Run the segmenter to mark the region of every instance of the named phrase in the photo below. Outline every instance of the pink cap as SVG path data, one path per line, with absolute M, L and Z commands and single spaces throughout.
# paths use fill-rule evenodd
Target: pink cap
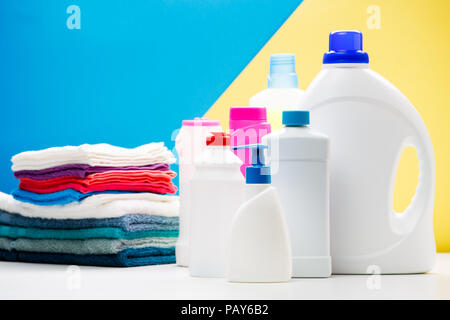
M 216 120 L 210 120 L 206 118 L 195 117 L 194 120 L 183 120 L 182 123 L 183 126 L 220 126 L 220 121 Z
M 267 120 L 267 116 L 266 109 L 265 107 L 231 107 L 230 110 L 230 120 L 260 120 L 265 121 Z

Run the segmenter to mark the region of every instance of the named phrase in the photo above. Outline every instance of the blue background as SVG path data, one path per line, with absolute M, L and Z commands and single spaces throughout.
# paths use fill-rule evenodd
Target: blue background
M 153 141 L 164 141 L 170 149 L 174 148 L 172 132 L 181 126 L 181 120 L 203 115 L 302 1 L 299 0 L 271 1 L 266 0 L 226 1 L 184 0 L 162 1 L 138 0 L 129 1 L 83 0 L 64 1 L 60 0 L 0 0 L 0 99 L 2 114 L 0 152 L 0 190 L 9 192 L 18 184 L 11 172 L 11 156 L 19 152 L 57 146 L 104 142 L 126 147 L 133 147 Z M 81 30 L 69 30 L 65 24 L 69 16 L 65 9 L 73 4 L 81 8 Z

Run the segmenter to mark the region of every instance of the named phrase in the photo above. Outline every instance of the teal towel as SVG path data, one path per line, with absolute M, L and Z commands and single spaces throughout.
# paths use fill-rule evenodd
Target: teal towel
M 158 237 L 178 237 L 178 230 L 144 230 L 132 232 L 125 231 L 120 228 L 108 227 L 66 230 L 60 229 L 48 229 L 28 228 L 9 226 L 0 224 L 0 237 L 5 237 L 15 239 L 21 238 L 42 239 L 90 239 L 97 238 L 120 239 L 132 239 Z
M 31 252 L 54 253 L 72 254 L 81 255 L 105 255 L 116 254 L 126 249 L 134 248 L 134 249 L 147 247 L 164 248 L 170 248 L 175 246 L 177 238 L 166 238 L 160 237 L 158 238 L 128 239 L 98 239 L 76 240 L 35 239 L 29 239 L 23 238 L 14 240 L 7 238 L 0 238 L 0 249 L 10 251 L 14 250 L 18 251 Z

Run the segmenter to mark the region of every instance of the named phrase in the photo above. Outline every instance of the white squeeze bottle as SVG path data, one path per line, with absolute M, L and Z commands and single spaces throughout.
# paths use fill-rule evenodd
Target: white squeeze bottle
M 264 106 L 267 110 L 267 118 L 271 125 L 273 130 L 281 129 L 281 119 L 283 110 L 293 110 L 297 109 L 304 92 L 298 88 L 298 77 L 296 72 L 295 55 L 293 54 L 274 54 L 270 56 L 270 68 L 267 83 L 267 88 L 250 98 L 249 102 L 250 106 Z
M 176 263 L 180 266 L 188 266 L 189 256 L 189 232 L 190 210 L 190 181 L 194 172 L 194 163 L 206 148 L 205 139 L 212 132 L 220 132 L 222 129 L 219 121 L 202 118 L 196 118 L 193 120 L 183 120 L 181 128 L 175 140 L 175 145 L 179 160 L 179 193 L 180 203 L 179 226 L 179 237 L 176 246 Z
M 329 140 L 327 136 L 313 130 L 309 126 L 310 120 L 308 111 L 299 111 L 284 111 L 282 121 L 285 126 L 282 130 L 271 133 L 263 138 L 263 143 L 269 146 L 270 163 L 272 170 L 272 184 L 279 193 L 291 237 L 292 259 L 292 277 L 329 277 L 331 273 L 329 214 L 329 168 L 328 164 L 329 152 Z
M 225 277 L 228 246 L 228 241 L 233 217 L 243 200 L 245 182 L 240 170 L 242 162 L 230 149 L 230 135 L 222 132 L 214 132 L 206 141 L 207 148 L 198 159 L 195 165 L 195 171 L 191 181 L 191 209 L 189 259 L 189 271 L 192 276 L 203 277 Z
M 355 31 L 337 31 L 331 33 L 329 39 L 329 51 L 324 55 L 323 68 L 307 89 L 302 106 L 310 108 L 313 121 L 313 128 L 328 135 L 330 139 L 330 207 L 331 249 L 333 273 L 344 274 L 358 274 L 378 272 L 383 274 L 404 273 L 422 273 L 432 269 L 435 259 L 435 244 L 433 230 L 433 206 L 435 187 L 435 165 L 432 144 L 424 123 L 416 110 L 404 95 L 393 85 L 377 73 L 369 69 L 368 54 L 362 51 L 362 33 Z M 401 154 L 405 146 L 413 146 L 417 151 L 420 173 L 416 193 L 407 209 L 400 214 L 393 210 L 393 194 L 395 178 Z
M 246 168 L 246 200 L 236 213 L 231 227 L 230 246 L 227 279 L 232 282 L 285 282 L 290 280 L 292 263 L 288 229 L 277 190 L 271 186 L 271 178 L 270 167 L 265 165 L 264 156 L 264 150 L 267 146 L 259 144 L 234 147 L 234 149 L 248 148 L 252 150 L 252 165 Z

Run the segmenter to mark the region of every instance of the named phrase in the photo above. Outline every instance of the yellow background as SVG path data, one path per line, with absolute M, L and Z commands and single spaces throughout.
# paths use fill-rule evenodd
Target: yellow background
M 270 54 L 284 52 L 295 53 L 297 58 L 297 72 L 299 76 L 300 88 L 305 89 L 320 70 L 323 53 L 328 50 L 328 35 L 331 30 L 354 29 L 362 31 L 364 35 L 364 50 L 369 53 L 371 68 L 385 77 L 395 85 L 409 98 L 424 120 L 432 139 L 436 160 L 436 189 L 434 217 L 434 227 L 438 251 L 450 251 L 450 196 L 449 191 L 450 169 L 450 20 L 450 0 L 429 0 L 305 0 L 297 9 L 208 111 L 205 117 L 221 120 L 224 128 L 228 127 L 228 114 L 230 106 L 247 105 L 250 97 L 265 88 Z M 407 206 L 416 188 L 418 169 L 414 151 L 408 150 L 404 154 L 399 172 L 397 176 L 394 208 L 400 211 Z M 380 7 L 380 29 L 369 28 L 367 23 L 374 13 L 366 11 L 372 4 Z

